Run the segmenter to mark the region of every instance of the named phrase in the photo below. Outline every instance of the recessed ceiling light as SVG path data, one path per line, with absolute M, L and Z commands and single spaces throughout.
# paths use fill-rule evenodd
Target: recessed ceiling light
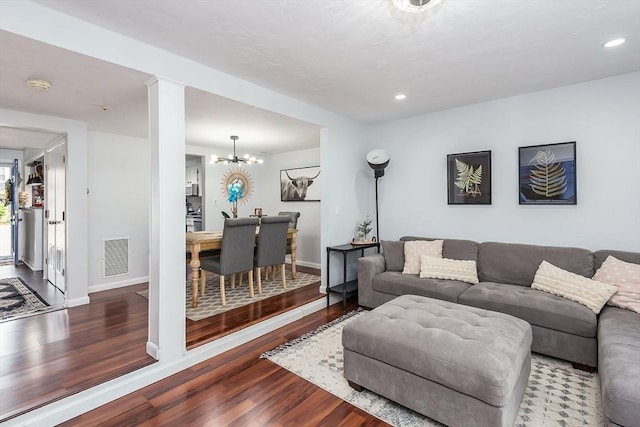
M 606 48 L 616 47 L 624 43 L 625 43 L 626 39 L 624 38 L 619 38 L 608 41 L 602 45 Z
M 404 100 L 406 97 L 406 95 L 404 94 L 397 94 L 395 97 L 396 100 Z
M 45 91 L 49 89 L 50 89 L 51 85 L 49 81 L 37 79 L 29 79 L 25 82 L 29 88 Z

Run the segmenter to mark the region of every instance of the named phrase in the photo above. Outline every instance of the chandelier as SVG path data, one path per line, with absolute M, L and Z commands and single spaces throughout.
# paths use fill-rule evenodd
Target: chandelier
M 392 0 L 396 7 L 403 11 L 413 13 L 419 13 L 423 12 L 441 2 L 443 0 Z
M 233 140 L 233 155 L 229 154 L 228 157 L 219 157 L 213 153 L 211 157 L 210 164 L 219 163 L 227 164 L 232 163 L 237 164 L 241 163 L 248 164 L 253 164 L 257 163 L 262 164 L 264 160 L 258 159 L 246 153 L 243 157 L 238 157 L 236 153 L 236 142 L 240 137 L 233 135 L 229 137 Z

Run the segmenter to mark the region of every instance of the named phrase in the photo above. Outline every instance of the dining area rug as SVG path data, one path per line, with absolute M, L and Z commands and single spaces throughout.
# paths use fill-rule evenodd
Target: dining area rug
M 315 330 L 264 353 L 260 357 L 265 358 L 340 398 L 394 426 L 404 427 L 423 426 L 442 426 L 437 422 L 368 390 L 357 392 L 349 386 L 343 375 L 343 349 L 341 340 L 343 327 L 356 318 L 366 313 L 353 311 Z M 533 353 L 531 363 L 531 371 L 528 382 L 518 414 L 513 427 L 574 426 L 582 425 L 593 426 L 603 426 L 603 417 L 598 373 L 589 373 L 572 368 L 571 363 Z
M 320 276 L 297 271 L 295 279 L 291 279 L 290 272 L 287 271 L 286 283 L 288 288 L 283 288 L 279 273 L 274 280 L 262 280 L 262 294 L 258 294 L 257 287 L 257 282 L 254 277 L 254 298 L 250 297 L 248 282 L 246 274 L 241 285 L 236 284 L 235 288 L 231 288 L 229 279 L 225 278 L 226 289 L 225 287 L 226 306 L 222 306 L 219 283 L 219 276 L 208 271 L 204 296 L 199 295 L 197 308 L 192 308 L 192 281 L 186 280 L 186 317 L 192 321 L 196 321 L 240 307 L 258 301 L 315 283 L 319 286 Z M 148 298 L 148 289 L 137 292 L 141 296 Z
M 28 286 L 18 277 L 11 277 L 9 278 L 0 279 L 0 321 L 10 320 L 18 317 L 22 317 L 46 310 L 51 306 L 39 295 Z

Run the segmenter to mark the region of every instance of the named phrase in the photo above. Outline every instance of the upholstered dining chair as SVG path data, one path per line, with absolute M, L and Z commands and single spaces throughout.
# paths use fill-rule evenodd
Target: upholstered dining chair
M 286 288 L 285 264 L 287 233 L 290 219 L 288 216 L 269 216 L 267 217 L 262 217 L 260 227 L 257 246 L 254 259 L 254 265 L 256 272 L 258 287 L 258 293 L 262 294 L 261 272 L 261 268 L 269 266 L 280 266 L 283 287 Z
M 288 228 L 291 229 L 297 229 L 297 225 L 298 219 L 300 216 L 300 212 L 290 211 L 282 211 L 277 213 L 279 214 L 277 215 L 282 215 L 289 216 L 290 220 Z M 286 254 L 291 254 L 291 240 L 289 237 L 287 240 Z M 292 274 L 292 280 L 293 278 L 293 271 Z
M 219 274 L 220 278 L 220 289 L 222 305 L 226 305 L 225 288 L 225 277 L 238 273 L 248 272 L 250 294 L 253 299 L 254 295 L 253 280 L 253 264 L 256 230 L 259 220 L 258 218 L 238 218 L 236 219 L 225 219 L 221 244 L 220 255 L 209 258 L 205 258 L 201 260 L 202 277 L 201 285 L 204 290 L 206 278 L 205 270 Z

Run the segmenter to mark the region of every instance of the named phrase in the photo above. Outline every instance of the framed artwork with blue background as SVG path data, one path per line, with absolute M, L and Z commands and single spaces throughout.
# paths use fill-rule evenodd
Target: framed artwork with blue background
M 519 147 L 519 205 L 577 205 L 576 149 L 576 142 L 565 142 L 553 144 Z

